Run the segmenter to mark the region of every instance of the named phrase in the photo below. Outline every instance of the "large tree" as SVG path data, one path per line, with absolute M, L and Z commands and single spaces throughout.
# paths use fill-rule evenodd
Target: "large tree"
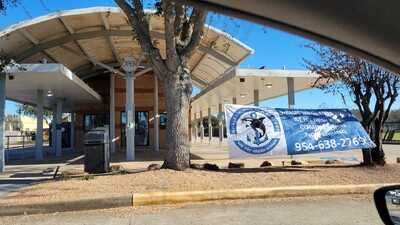
M 368 61 L 355 57 L 336 49 L 318 45 L 310 45 L 309 47 L 314 50 L 318 57 L 317 62 L 305 61 L 310 70 L 319 74 L 321 76 L 315 81 L 315 86 L 323 89 L 329 92 L 341 95 L 344 100 L 346 95 L 350 96 L 360 112 L 361 120 L 362 125 L 376 144 L 376 148 L 372 149 L 363 149 L 363 158 L 364 164 L 369 165 L 376 164 L 385 165 L 385 158 L 382 143 L 383 124 L 387 121 L 392 106 L 398 96 L 400 87 L 400 76 Z
M 164 167 L 179 170 L 184 170 L 190 166 L 190 151 L 188 122 L 188 115 L 192 90 L 192 82 L 188 65 L 188 61 L 190 57 L 199 44 L 203 36 L 203 30 L 207 13 L 205 10 L 168 0 L 156 1 L 157 16 L 162 16 L 164 20 L 165 58 L 162 57 L 161 50 L 154 44 L 149 25 L 149 17 L 144 11 L 142 0 L 115 0 L 119 7 L 123 10 L 130 22 L 135 33 L 142 50 L 146 55 L 156 75 L 164 84 L 166 94 L 168 151 L 164 163 Z

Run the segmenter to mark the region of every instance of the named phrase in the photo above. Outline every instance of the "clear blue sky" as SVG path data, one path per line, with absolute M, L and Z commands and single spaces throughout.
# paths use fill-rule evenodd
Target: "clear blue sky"
M 229 33 L 255 50 L 255 54 L 251 56 L 242 63 L 241 67 L 257 68 L 261 66 L 265 66 L 272 69 L 278 69 L 284 66 L 288 69 L 305 69 L 303 58 L 311 59 L 315 59 L 313 53 L 308 49 L 303 47 L 304 44 L 310 43 L 310 41 L 287 33 L 272 29 L 263 27 L 256 24 L 235 19 L 231 19 L 220 15 L 211 14 L 208 19 L 209 24 Z M 17 7 L 9 9 L 6 15 L 0 15 L 0 27 L 1 29 L 21 21 L 26 20 L 52 12 L 63 10 L 97 6 L 116 6 L 112 0 L 70 0 L 66 1 L 56 0 L 40 0 L 36 1 L 28 0 L 22 0 L 22 4 Z M 314 89 L 296 93 L 296 108 L 324 108 L 328 107 L 332 108 L 339 107 L 354 108 L 354 106 L 348 98 L 346 101 L 348 105 L 344 105 L 340 96 L 334 96 L 326 94 L 319 90 Z M 276 99 L 263 102 L 262 105 L 272 107 L 287 107 L 287 97 L 281 97 Z M 6 113 L 14 113 L 16 108 L 15 103 L 8 101 L 6 105 Z M 400 108 L 400 99 L 395 103 L 394 108 Z

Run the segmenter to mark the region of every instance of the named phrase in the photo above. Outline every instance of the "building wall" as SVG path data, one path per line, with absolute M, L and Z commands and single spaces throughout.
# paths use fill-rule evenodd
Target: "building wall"
M 75 128 L 76 126 L 76 142 L 75 144 L 77 148 L 82 149 L 83 145 L 84 125 L 83 121 L 85 113 L 105 113 L 109 114 L 109 91 L 110 79 L 108 75 L 101 75 L 85 81 L 87 84 L 103 97 L 103 104 L 94 105 L 80 106 L 76 115 Z M 154 77 L 152 73 L 148 73 L 135 79 L 135 111 L 145 111 L 149 113 L 149 147 L 153 146 L 154 140 L 154 121 L 153 116 L 154 114 L 153 109 L 154 105 L 153 101 L 154 95 Z M 126 98 L 125 91 L 126 82 L 122 77 L 117 75 L 115 78 L 115 133 L 117 140 L 116 147 L 117 151 L 124 151 L 121 147 L 121 133 L 124 128 L 121 122 L 121 113 L 125 111 L 125 102 Z M 165 112 L 165 102 L 163 86 L 161 81 L 159 81 L 159 113 Z M 160 146 L 161 148 L 165 147 L 165 130 L 160 128 Z
M 23 116 L 17 115 L 7 115 L 5 119 L 5 130 L 8 131 L 32 131 L 36 131 L 37 125 L 37 119 L 34 117 L 27 116 L 21 115 Z M 46 121 L 47 120 L 43 120 L 43 127 L 44 129 L 48 129 L 49 127 Z

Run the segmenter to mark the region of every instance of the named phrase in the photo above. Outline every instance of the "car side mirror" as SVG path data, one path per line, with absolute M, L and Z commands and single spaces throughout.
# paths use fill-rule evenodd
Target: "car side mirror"
M 400 185 L 394 185 L 396 186 L 391 186 L 383 187 L 379 189 L 374 192 L 374 199 L 376 207 L 381 218 L 385 225 L 400 225 Z

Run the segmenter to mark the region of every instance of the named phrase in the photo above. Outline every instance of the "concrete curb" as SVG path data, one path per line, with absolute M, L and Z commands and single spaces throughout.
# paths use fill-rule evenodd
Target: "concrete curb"
M 71 211 L 90 210 L 112 208 L 123 207 L 127 207 L 132 206 L 132 195 L 127 195 L 125 196 L 111 197 L 105 198 L 101 198 L 85 199 L 70 201 L 60 201 L 48 203 L 23 204 L 17 205 L 0 205 L 0 216 L 11 216 L 31 214 L 40 214 L 60 212 Z
M 33 204 L 9 205 L 0 205 L 0 216 L 11 216 L 27 214 L 49 213 L 71 211 L 102 209 L 121 207 L 151 205 L 168 204 L 198 202 L 203 201 L 225 200 L 244 199 L 255 199 L 287 197 L 321 196 L 328 195 L 370 194 L 371 194 L 379 187 L 392 185 L 394 184 L 363 184 L 361 185 L 328 185 L 306 186 L 272 187 L 274 188 L 253 188 L 239 189 L 217 190 L 194 191 L 184 192 L 160 192 L 136 193 L 129 195 L 114 197 L 90 199 L 86 199 L 71 201 L 62 201 L 49 203 Z
M 295 197 L 312 196 L 335 195 L 364 194 L 371 194 L 380 187 L 392 185 L 394 184 L 364 184 L 362 185 L 329 185 L 307 186 L 294 186 L 284 187 L 262 188 L 235 189 L 227 190 L 212 190 L 202 191 L 180 192 L 163 192 L 141 193 L 137 193 L 133 194 L 133 205 L 136 206 L 146 205 L 167 204 L 204 201 L 221 200 L 248 199 L 264 198 Z

